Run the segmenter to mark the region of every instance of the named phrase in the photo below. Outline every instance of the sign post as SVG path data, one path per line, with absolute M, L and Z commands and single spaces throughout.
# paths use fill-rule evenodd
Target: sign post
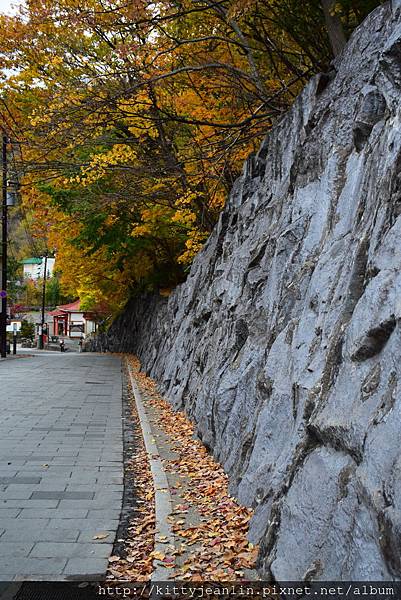
M 16 355 L 17 353 L 17 323 L 13 323 L 13 355 Z

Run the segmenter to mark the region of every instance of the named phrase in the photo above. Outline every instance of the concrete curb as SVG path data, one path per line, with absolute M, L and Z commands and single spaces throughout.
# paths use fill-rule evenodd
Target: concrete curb
M 167 519 L 171 514 L 173 508 L 171 495 L 167 478 L 156 442 L 154 441 L 150 423 L 137 385 L 131 367 L 128 362 L 128 370 L 132 389 L 134 394 L 138 415 L 140 422 L 145 446 L 149 461 L 154 483 L 155 497 L 155 504 L 156 536 L 154 549 L 164 554 L 166 550 L 166 545 L 170 545 L 174 546 L 175 540 L 171 527 Z M 169 581 L 174 575 L 174 569 L 169 569 L 159 565 L 159 561 L 154 560 L 154 570 L 151 577 L 151 581 Z M 167 538 L 163 544 L 157 542 L 157 535 L 162 535 Z

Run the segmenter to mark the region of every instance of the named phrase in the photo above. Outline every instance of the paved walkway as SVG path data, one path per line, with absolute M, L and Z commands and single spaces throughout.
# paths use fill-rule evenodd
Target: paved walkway
M 123 492 L 122 395 L 121 367 L 119 358 L 108 355 L 54 353 L 0 362 L 0 581 L 23 580 L 64 580 L 72 578 L 97 578 L 105 574 L 119 520 Z

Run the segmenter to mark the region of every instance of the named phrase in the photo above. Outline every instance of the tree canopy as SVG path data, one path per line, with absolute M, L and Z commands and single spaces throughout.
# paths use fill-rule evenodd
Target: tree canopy
M 307 80 L 315 73 L 327 70 L 335 53 L 340 51 L 353 29 L 379 2 L 375 0 L 313 0 L 302 3 L 292 0 L 27 0 L 16 15 L 0 17 L 0 58 L 2 70 L 0 101 L 2 125 L 10 139 L 9 150 L 22 179 L 23 205 L 35 235 L 56 251 L 62 284 L 67 294 L 79 296 L 88 309 L 101 302 L 116 312 L 136 289 L 169 289 L 182 281 L 192 260 L 211 231 L 247 155 L 256 149 L 273 122 L 288 108 Z

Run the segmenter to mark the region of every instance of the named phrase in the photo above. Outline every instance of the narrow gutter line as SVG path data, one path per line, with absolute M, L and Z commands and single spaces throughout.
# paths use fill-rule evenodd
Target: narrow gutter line
M 141 426 L 145 446 L 154 482 L 155 500 L 155 512 L 156 530 L 154 550 L 165 554 L 166 549 L 166 545 L 175 545 L 175 539 L 170 525 L 167 519 L 172 513 L 173 507 L 169 486 L 167 478 L 157 445 L 153 437 L 150 423 L 142 399 L 141 395 L 133 374 L 131 365 L 127 361 L 130 380 L 135 399 L 137 411 Z M 166 581 L 171 580 L 174 573 L 174 569 L 164 567 L 160 565 L 160 561 L 154 559 L 153 564 L 154 570 L 151 576 L 151 581 Z M 166 539 L 163 544 L 157 541 L 158 534 L 166 537 Z

